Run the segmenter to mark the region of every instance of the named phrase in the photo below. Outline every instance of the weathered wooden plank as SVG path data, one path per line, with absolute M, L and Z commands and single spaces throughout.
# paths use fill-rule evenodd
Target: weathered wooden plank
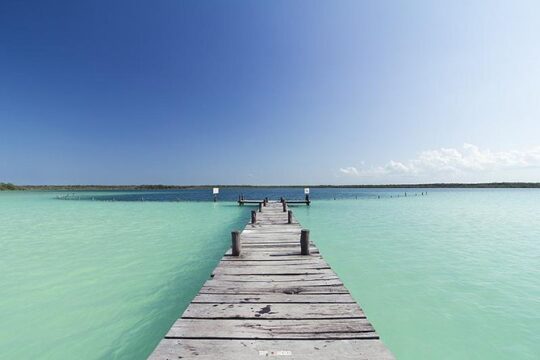
M 259 286 L 249 286 L 245 285 L 240 287 L 233 284 L 229 285 L 223 284 L 212 286 L 203 286 L 200 291 L 201 294 L 249 294 L 247 295 L 260 294 L 278 293 L 287 294 L 349 294 L 348 290 L 343 286 L 307 286 L 304 284 L 301 286 L 267 286 L 263 287 Z
M 302 228 L 290 224 L 284 225 L 290 227 L 294 227 L 289 229 L 281 229 L 282 224 L 274 223 L 272 224 L 258 224 L 253 226 L 245 235 L 248 236 L 259 236 L 263 235 L 276 236 L 296 236 Z M 263 226 L 267 228 L 259 228 Z
M 214 279 L 207 280 L 204 286 L 214 287 L 221 286 L 234 286 L 240 288 L 266 288 L 284 288 L 308 286 L 314 287 L 331 286 L 342 286 L 343 284 L 340 279 L 336 277 L 335 279 L 319 279 L 281 280 L 283 281 L 272 279 L 273 280 L 261 281 L 256 279 L 243 281 L 234 279 L 222 278 L 214 280 Z
M 278 266 L 272 265 L 270 266 L 240 266 L 236 267 L 230 266 L 219 266 L 215 268 L 213 274 L 218 275 L 279 275 L 322 275 L 326 274 L 335 276 L 335 273 L 328 267 L 321 267 L 321 265 L 314 266 L 294 265 Z
M 331 319 L 354 318 L 365 318 L 365 316 L 357 304 L 348 303 L 342 304 L 331 304 L 327 303 L 317 304 L 303 304 L 300 306 L 297 304 L 275 304 L 271 303 L 261 304 L 214 304 L 210 306 L 207 304 L 191 303 L 182 316 L 183 319 L 190 318 L 203 318 L 254 319 L 258 318 L 265 319 Z
M 170 338 L 212 338 L 235 339 L 336 339 L 347 339 L 374 338 L 378 337 L 370 323 L 366 319 L 294 320 L 229 319 L 225 320 L 215 319 L 180 319 L 175 322 L 165 337 Z
M 211 304 L 218 303 L 225 303 L 229 304 L 240 303 L 261 303 L 265 304 L 270 303 L 293 303 L 297 304 L 310 303 L 314 304 L 321 303 L 329 304 L 342 303 L 356 303 L 350 294 L 322 294 L 318 295 L 300 294 L 286 294 L 264 293 L 255 295 L 211 294 L 200 293 L 193 299 L 192 303 L 207 303 Z
M 294 273 L 294 272 L 279 274 L 275 273 L 253 274 L 239 274 L 217 273 L 213 274 L 212 282 L 215 283 L 219 281 L 228 281 L 241 283 L 246 282 L 261 282 L 266 284 L 289 282 L 299 282 L 310 281 L 309 285 L 313 281 L 331 281 L 339 279 L 335 273 L 324 271 L 318 273 L 310 273 L 306 272 L 302 273 Z
M 252 249 L 255 251 L 259 250 L 264 251 L 274 251 L 283 249 L 289 251 L 298 248 L 300 245 L 299 241 L 289 242 L 284 242 L 286 241 L 280 242 L 265 243 L 255 242 L 248 242 L 242 241 L 242 248 L 248 249 Z M 311 249 L 318 249 L 312 244 L 310 244 Z
M 309 269 L 324 269 L 329 267 L 327 263 L 323 261 L 317 261 L 321 259 L 313 259 L 312 261 L 306 260 L 283 260 L 278 262 L 276 261 L 255 261 L 249 260 L 241 261 L 243 260 L 231 261 L 220 261 L 218 267 L 221 268 L 233 269 L 237 269 L 245 267 L 254 268 L 265 267 L 269 268 L 278 267 L 295 267 Z
M 300 260 L 304 256 L 297 254 L 286 254 L 286 255 L 278 253 L 262 253 L 251 253 L 243 254 L 238 257 L 234 257 L 230 255 L 225 255 L 220 261 L 236 261 L 240 262 L 251 261 L 261 263 L 265 261 L 267 262 L 276 261 L 287 261 Z M 323 258 L 318 254 L 311 254 L 309 259 L 315 260 L 319 260 Z
M 159 345 L 151 356 L 150 360 L 165 360 L 190 359 L 195 358 L 201 360 L 246 360 L 259 359 L 268 357 L 295 360 L 331 359 L 348 360 L 391 360 L 395 359 L 380 340 L 354 339 L 330 340 L 268 340 L 264 341 L 256 340 L 213 340 L 191 339 L 164 339 Z
M 300 255 L 300 248 L 298 245 L 298 249 L 284 248 L 280 248 L 272 249 L 272 251 L 268 251 L 267 249 L 250 249 L 250 251 L 242 253 L 239 257 L 234 257 L 239 260 L 256 259 L 271 260 L 277 258 L 282 258 L 287 257 L 288 260 L 295 259 L 301 259 L 304 255 Z M 316 257 L 320 254 L 319 250 L 315 248 L 311 248 L 311 252 L 310 257 Z M 231 249 L 224 256 L 232 256 Z

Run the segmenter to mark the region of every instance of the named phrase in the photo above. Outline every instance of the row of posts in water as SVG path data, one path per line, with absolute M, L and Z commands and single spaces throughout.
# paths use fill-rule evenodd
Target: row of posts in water
M 399 198 L 401 194 L 398 193 L 397 195 L 390 195 L 390 198 L 396 197 Z M 420 195 L 421 196 L 427 195 L 427 192 L 421 192 Z M 407 192 L 404 192 L 403 197 L 407 197 L 408 196 Z M 414 193 L 414 196 L 419 196 L 419 194 L 418 193 Z M 377 195 L 377 199 L 379 199 L 382 197 L 379 195 Z M 356 194 L 355 199 L 358 199 L 358 195 L 357 196 Z M 336 200 L 336 198 L 334 195 L 334 200 Z
M 72 192 L 71 194 L 59 195 L 56 196 L 56 199 L 63 200 L 81 200 L 81 196 Z M 423 196 L 427 195 L 427 192 L 408 194 L 406 191 L 402 194 L 389 195 L 390 198 L 395 198 L 413 196 Z M 244 195 L 239 195 L 238 202 L 240 203 L 245 200 Z M 311 201 L 308 193 L 305 196 L 305 200 L 309 204 Z M 140 200 L 129 200 L 132 201 L 141 201 L 143 202 L 148 200 L 141 196 Z M 347 197 L 340 198 L 333 195 L 333 200 L 342 199 L 347 199 Z M 90 200 L 95 201 L 96 199 L 95 197 L 91 197 L 91 199 L 83 197 L 83 200 Z M 101 200 L 99 201 L 116 201 L 115 197 L 111 198 L 113 199 Z M 268 203 L 268 196 L 262 201 Z M 176 201 L 178 202 L 183 201 L 177 197 Z M 377 195 L 377 199 L 381 199 L 381 195 Z M 283 197 L 279 200 L 282 202 L 285 201 Z M 358 195 L 356 195 L 354 199 L 358 200 Z

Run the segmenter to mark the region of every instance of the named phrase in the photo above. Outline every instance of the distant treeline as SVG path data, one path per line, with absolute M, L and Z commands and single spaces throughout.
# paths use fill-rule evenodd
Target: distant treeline
M 11 183 L 6 183 L 0 182 L 0 191 L 3 190 L 18 190 L 19 188 L 19 187 Z
M 65 190 L 70 191 L 95 190 L 152 190 L 197 189 L 206 189 L 214 187 L 227 188 L 299 188 L 307 187 L 314 188 L 415 188 L 540 188 L 540 183 L 518 182 L 499 182 L 495 183 L 442 183 L 420 184 L 395 184 L 373 185 L 193 185 L 189 186 L 183 185 L 19 185 L 19 186 L 9 183 L 0 183 L 0 190 Z
M 491 183 L 441 183 L 419 184 L 396 184 L 374 185 L 349 185 L 337 186 L 329 185 L 313 186 L 316 187 L 326 187 L 333 188 L 331 187 L 348 188 L 540 188 L 540 183 L 536 182 L 493 182 Z

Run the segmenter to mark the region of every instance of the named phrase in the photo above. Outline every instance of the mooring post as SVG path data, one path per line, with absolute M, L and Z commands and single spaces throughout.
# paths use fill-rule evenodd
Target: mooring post
M 283 212 L 286 212 L 287 210 L 287 204 L 285 199 L 282 204 L 283 206 Z
M 254 224 L 256 223 L 256 213 L 258 213 L 254 210 L 252 210 L 251 213 L 251 223 Z
M 232 256 L 239 256 L 241 251 L 240 234 L 240 232 L 238 231 L 232 231 L 231 236 L 232 234 Z
M 309 230 L 305 229 L 302 229 L 301 232 L 301 237 L 300 241 L 301 249 L 301 255 L 308 255 L 310 254 L 309 245 Z
M 262 202 L 259 202 L 259 206 L 258 211 L 261 212 L 262 212 Z
M 292 210 L 288 210 L 288 224 L 291 224 L 292 222 Z

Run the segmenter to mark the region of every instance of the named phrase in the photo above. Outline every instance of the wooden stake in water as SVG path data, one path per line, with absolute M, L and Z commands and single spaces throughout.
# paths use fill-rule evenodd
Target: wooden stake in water
M 252 210 L 251 213 L 251 223 L 254 224 L 256 223 L 256 213 L 258 213 L 254 210 Z
M 232 231 L 231 236 L 232 234 L 232 255 L 235 256 L 239 256 L 241 252 L 241 247 L 240 232 L 238 231 Z
M 300 241 L 301 249 L 301 255 L 310 255 L 309 244 L 309 230 L 305 229 L 302 229 L 301 232 L 301 237 Z

